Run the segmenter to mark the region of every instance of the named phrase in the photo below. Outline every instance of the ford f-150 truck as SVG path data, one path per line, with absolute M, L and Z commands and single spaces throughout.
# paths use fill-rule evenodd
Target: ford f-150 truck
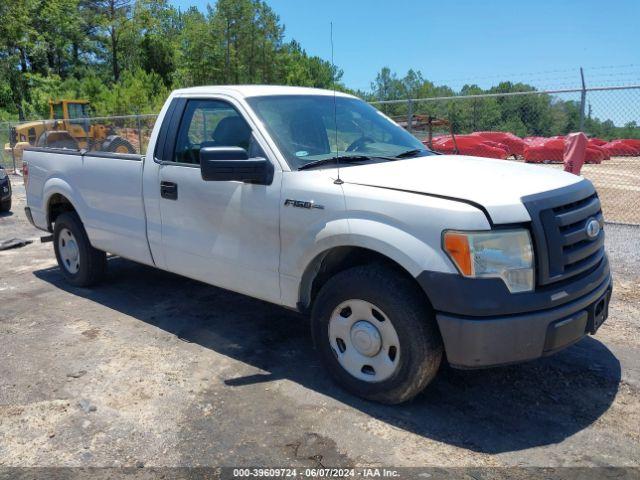
M 456 368 L 477 368 L 520 362 L 551 354 L 596 331 L 607 315 L 612 282 L 604 244 L 603 218 L 597 192 L 588 180 L 561 171 L 499 160 L 434 154 L 390 119 L 360 99 L 332 91 L 276 86 L 217 86 L 175 90 L 161 110 L 145 155 L 30 148 L 23 155 L 28 167 L 26 213 L 36 227 L 53 233 L 53 246 L 62 273 L 71 284 L 83 287 L 96 283 L 106 271 L 106 252 L 310 314 L 313 339 L 322 360 L 339 384 L 361 397 L 387 403 L 399 403 L 414 397 L 435 377 L 443 358 Z

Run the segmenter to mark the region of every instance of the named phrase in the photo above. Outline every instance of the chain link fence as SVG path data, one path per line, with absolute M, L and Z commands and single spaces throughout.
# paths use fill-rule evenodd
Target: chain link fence
M 144 154 L 157 116 L 156 114 L 63 119 L 55 120 L 36 120 L 24 122 L 10 122 L 0 123 L 0 131 L 1 163 L 7 171 L 22 172 L 22 155 L 24 148 L 32 146 L 39 147 L 135 154 Z
M 611 222 L 640 225 L 640 85 L 630 86 L 501 93 L 370 102 L 399 123 L 436 151 L 484 156 L 539 164 L 543 168 L 563 168 L 562 161 L 564 142 L 561 137 L 571 132 L 582 131 L 591 136 L 587 160 L 580 173 L 592 181 L 598 190 L 606 219 Z M 22 167 L 22 151 L 27 146 L 36 146 L 127 153 L 144 154 L 157 115 L 132 115 L 126 116 L 31 121 L 27 122 L 0 123 L 1 164 L 9 171 L 21 172 Z M 638 139 L 635 147 L 620 145 L 619 139 Z M 507 132 L 510 136 L 503 138 L 495 132 Z
M 610 222 L 640 225 L 640 85 L 628 86 L 503 93 L 380 101 L 371 103 L 436 151 L 490 157 L 537 164 L 544 168 L 563 169 L 564 136 L 569 133 L 583 131 L 589 138 L 586 161 L 580 173 L 592 181 L 598 190 L 606 220 Z

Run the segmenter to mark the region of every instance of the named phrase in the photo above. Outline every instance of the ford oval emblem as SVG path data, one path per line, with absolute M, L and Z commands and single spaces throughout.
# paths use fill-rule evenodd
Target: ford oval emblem
M 600 223 L 595 219 L 593 218 L 589 220 L 588 221 L 585 229 L 587 237 L 592 240 L 596 238 L 600 232 Z

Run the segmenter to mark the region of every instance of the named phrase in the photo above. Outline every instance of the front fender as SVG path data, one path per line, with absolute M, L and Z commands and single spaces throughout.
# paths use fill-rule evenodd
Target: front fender
M 294 255 L 293 261 L 289 262 L 283 257 L 281 273 L 300 278 L 314 260 L 333 248 L 340 247 L 359 247 L 372 250 L 387 257 L 400 265 L 416 278 L 424 269 L 435 271 L 448 272 L 456 271 L 440 250 L 435 248 L 408 232 L 396 226 L 370 219 L 363 218 L 349 219 L 343 218 L 327 222 L 298 239 L 295 245 L 291 246 L 290 250 Z M 295 252 L 300 252 L 296 257 Z
M 315 275 L 327 253 L 337 247 L 357 247 L 371 250 L 386 257 L 400 266 L 415 278 L 424 270 L 455 273 L 454 268 L 442 252 L 413 235 L 397 226 L 366 218 L 341 218 L 323 224 L 299 239 L 289 252 L 300 252 L 295 258 L 289 255 L 283 255 L 281 283 L 284 303 L 293 307 L 305 296 Z M 285 256 L 292 259 L 289 263 L 285 260 Z

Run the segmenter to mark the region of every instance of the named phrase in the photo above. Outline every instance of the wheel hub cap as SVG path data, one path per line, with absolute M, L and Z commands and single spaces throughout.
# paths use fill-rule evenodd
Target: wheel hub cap
M 350 334 L 351 341 L 357 351 L 363 355 L 370 357 L 374 356 L 380 351 L 382 344 L 382 340 L 379 332 L 377 328 L 366 320 L 360 320 L 353 324 Z
M 79 258 L 79 250 L 76 239 L 69 229 L 64 228 L 60 233 L 58 244 L 59 252 L 64 268 L 71 273 L 74 274 L 79 270 L 80 259 Z
M 370 302 L 358 299 L 351 299 L 341 303 L 334 309 L 329 320 L 328 331 L 329 342 L 337 361 L 343 369 L 356 378 L 368 382 L 381 382 L 392 376 L 399 366 L 401 352 L 399 339 L 391 319 L 378 307 Z

